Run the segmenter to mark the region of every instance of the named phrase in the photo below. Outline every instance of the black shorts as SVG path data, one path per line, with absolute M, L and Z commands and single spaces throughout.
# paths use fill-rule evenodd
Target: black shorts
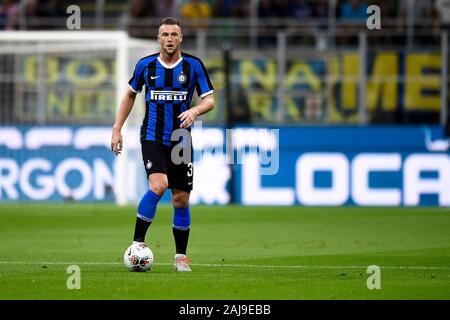
M 171 155 L 174 146 L 168 146 L 152 141 L 141 141 L 142 156 L 147 177 L 148 178 L 150 174 L 157 173 L 163 173 L 167 175 L 168 179 L 168 189 L 177 189 L 189 192 L 193 189 L 193 152 L 192 147 L 190 154 L 184 154 L 185 150 L 180 151 L 180 149 L 175 150 L 175 153 L 181 155 L 182 158 L 184 155 L 189 158 L 179 163 L 180 159 L 172 159 Z M 174 163 L 174 160 L 179 164 Z

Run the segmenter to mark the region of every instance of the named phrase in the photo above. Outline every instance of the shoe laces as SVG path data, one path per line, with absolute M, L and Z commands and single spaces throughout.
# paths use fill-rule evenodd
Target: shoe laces
M 185 257 L 181 257 L 183 258 L 178 258 L 176 261 L 177 264 L 190 264 L 192 262 L 189 258 Z

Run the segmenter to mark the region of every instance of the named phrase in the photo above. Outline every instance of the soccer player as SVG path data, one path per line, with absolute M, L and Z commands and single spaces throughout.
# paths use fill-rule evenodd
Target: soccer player
M 146 111 L 141 128 L 140 135 L 142 155 L 146 173 L 149 183 L 149 189 L 142 198 L 138 206 L 133 243 L 144 243 L 147 231 L 155 215 L 157 206 L 166 189 L 172 189 L 172 203 L 174 208 L 173 229 L 176 250 L 174 268 L 177 272 L 191 271 L 189 265 L 190 261 L 186 256 L 190 227 L 190 218 L 189 197 L 193 181 L 192 148 L 190 144 L 190 127 L 198 116 L 214 109 L 213 88 L 206 69 L 200 58 L 181 52 L 180 47 L 183 37 L 180 24 L 176 19 L 169 17 L 163 19 L 159 26 L 157 38 L 160 45 L 160 52 L 145 57 L 138 61 L 133 74 L 129 82 L 129 88 L 121 102 L 119 111 L 112 132 L 111 147 L 116 156 L 121 153 L 123 146 L 121 129 L 133 106 L 136 94 L 145 86 Z M 184 142 L 181 157 L 190 161 L 181 161 L 171 156 L 173 149 Z M 176 130 L 182 130 L 187 134 L 181 142 L 172 140 L 172 133 Z M 202 99 L 196 106 L 190 107 L 194 89 Z

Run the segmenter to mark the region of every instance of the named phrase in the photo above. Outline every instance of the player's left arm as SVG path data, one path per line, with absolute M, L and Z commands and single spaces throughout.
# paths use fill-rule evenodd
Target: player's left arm
M 197 105 L 180 114 L 178 118 L 182 119 L 181 120 L 180 128 L 186 128 L 190 127 L 198 116 L 208 112 L 213 109 L 215 105 L 213 93 L 214 89 L 205 66 L 200 60 L 193 64 L 194 71 L 196 79 L 197 95 L 203 99 Z
M 215 104 L 214 95 L 212 92 L 211 94 L 207 95 L 204 97 L 202 99 L 196 106 L 191 108 L 186 111 L 181 113 L 178 117 L 181 121 L 182 122 L 180 126 L 182 128 L 187 128 L 191 126 L 197 117 L 214 109 Z

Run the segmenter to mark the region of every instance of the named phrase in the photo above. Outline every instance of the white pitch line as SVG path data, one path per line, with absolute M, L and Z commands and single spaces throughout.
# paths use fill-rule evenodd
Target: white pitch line
M 192 266 L 208 267 L 219 268 L 224 267 L 229 268 L 271 268 L 275 269 L 279 268 L 304 269 L 367 269 L 369 266 L 340 265 L 341 266 L 333 265 L 259 265 L 237 264 L 200 264 L 193 263 Z M 122 262 L 53 262 L 21 261 L 0 261 L 0 264 L 16 264 L 21 265 L 30 264 L 53 265 L 122 265 Z M 450 270 L 450 266 L 443 267 L 423 266 L 378 266 L 382 269 L 405 270 Z M 154 265 L 173 265 L 173 263 L 154 263 Z

